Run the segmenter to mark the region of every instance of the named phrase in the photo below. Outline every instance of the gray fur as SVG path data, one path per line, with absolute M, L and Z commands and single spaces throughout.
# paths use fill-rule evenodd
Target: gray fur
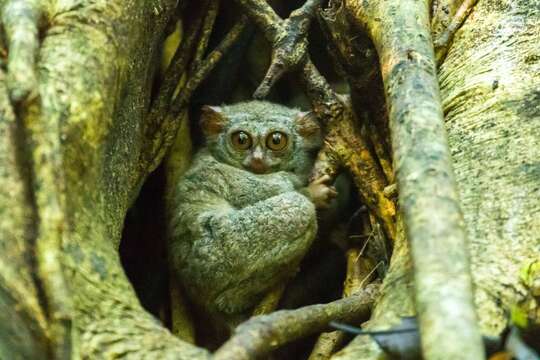
M 221 133 L 208 139 L 207 145 L 197 153 L 190 168 L 177 185 L 173 202 L 171 226 L 170 253 L 174 273 L 184 285 L 191 300 L 211 313 L 236 314 L 246 312 L 255 306 L 270 289 L 294 274 L 299 263 L 309 248 L 316 234 L 317 228 L 315 207 L 310 200 L 298 191 L 307 186 L 307 175 L 314 161 L 309 153 L 320 140 L 302 138 L 295 129 L 295 119 L 300 111 L 264 102 L 250 102 L 220 108 L 222 113 L 227 119 L 227 124 Z M 238 128 L 261 133 L 277 127 L 288 134 L 293 145 L 289 151 L 273 164 L 271 172 L 261 175 L 245 170 L 233 149 L 227 148 L 227 134 Z
M 292 142 L 292 146 L 286 151 L 278 154 L 270 152 L 265 153 L 266 158 L 273 172 L 280 171 L 289 171 L 301 176 L 307 176 L 313 163 L 313 151 L 320 147 L 321 141 L 320 136 L 304 137 L 298 133 L 297 118 L 305 114 L 298 110 L 263 101 L 252 101 L 219 107 L 220 111 L 227 120 L 223 132 L 215 137 L 207 138 L 207 146 L 211 154 L 219 161 L 240 168 L 245 157 L 245 153 L 235 150 L 230 144 L 229 138 L 232 133 L 238 130 L 244 130 L 255 136 L 259 136 L 262 140 L 267 133 L 277 130 L 286 133 Z

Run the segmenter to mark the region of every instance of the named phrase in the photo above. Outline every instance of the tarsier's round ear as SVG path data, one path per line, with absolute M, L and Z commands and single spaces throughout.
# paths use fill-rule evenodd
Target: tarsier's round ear
M 302 137 L 308 138 L 315 137 L 317 138 L 321 136 L 321 129 L 317 119 L 313 112 L 309 111 L 310 112 L 303 112 L 299 113 L 295 120 L 295 124 L 298 132 Z
M 222 132 L 224 128 L 226 123 L 226 119 L 222 112 L 221 108 L 217 106 L 210 106 L 206 105 L 201 108 L 201 112 L 200 125 L 203 132 L 206 136 L 211 136 L 216 135 Z

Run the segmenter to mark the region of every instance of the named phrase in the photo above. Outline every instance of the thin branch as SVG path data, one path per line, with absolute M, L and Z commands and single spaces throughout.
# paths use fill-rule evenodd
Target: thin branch
M 248 21 L 247 16 L 242 16 L 220 43 L 204 60 L 197 69 L 195 69 L 194 73 L 189 75 L 186 83 L 178 95 L 173 101 L 169 112 L 164 116 L 163 121 L 159 126 L 159 134 L 154 136 L 153 139 L 158 139 L 151 157 L 147 164 L 147 172 L 153 171 L 160 163 L 163 157 L 175 139 L 180 123 L 178 119 L 180 114 L 184 111 L 190 100 L 193 93 L 215 67 L 222 58 L 225 53 L 238 39 L 247 25 Z
M 220 44 L 211 52 L 189 78 L 179 95 L 175 98 L 171 107 L 171 112 L 175 117 L 182 112 L 182 111 L 188 103 L 193 93 L 202 82 L 215 67 L 227 51 L 238 39 L 248 24 L 248 20 L 246 16 L 242 16 L 222 40 Z
M 436 59 L 438 66 L 442 63 L 452 42 L 454 36 L 456 32 L 461 26 L 464 22 L 474 7 L 478 0 L 465 0 L 458 9 L 450 22 L 447 27 L 441 35 L 438 38 L 434 40 L 435 54 Z
M 216 17 L 219 11 L 220 0 L 212 0 L 209 5 L 207 11 L 201 31 L 201 34 L 199 38 L 197 48 L 193 59 L 191 63 L 189 72 L 191 73 L 200 66 L 200 64 L 203 58 L 208 45 L 208 42 L 212 33 Z
M 376 268 L 371 260 L 362 256 L 363 248 L 353 247 L 347 251 L 346 257 L 347 259 L 347 267 L 346 278 L 344 283 L 343 298 L 362 292 L 365 287 L 366 280 L 371 279 L 373 273 Z M 324 332 L 319 337 L 310 355 L 308 360 L 325 360 L 329 358 L 343 342 L 346 336 L 344 332 L 340 331 Z M 370 228 L 366 228 L 363 233 L 370 232 Z M 364 244 L 367 244 L 367 239 Z
M 203 21 L 203 15 L 196 18 L 184 40 L 175 54 L 165 74 L 163 84 L 153 105 L 148 115 L 147 127 L 148 131 L 146 138 L 149 139 L 149 149 L 141 160 L 141 165 L 146 170 L 142 171 L 141 179 L 156 168 L 160 164 L 161 160 L 173 142 L 180 125 L 179 115 L 185 108 L 195 90 L 216 66 L 226 52 L 237 40 L 245 28 L 248 21 L 246 16 L 242 16 L 220 43 L 203 61 L 197 59 L 204 54 L 215 18 L 218 10 L 218 2 L 215 0 L 203 7 L 203 9 L 208 9 Z M 189 74 L 186 82 L 177 96 L 173 98 L 177 86 L 182 76 L 186 71 L 187 65 L 194 51 L 193 62 L 195 67 Z M 194 47 L 199 33 L 201 33 L 200 42 L 195 50 Z M 202 47 L 201 43 L 207 44 Z
M 281 298 L 285 289 L 286 285 L 287 284 L 283 283 L 277 286 L 268 293 L 263 299 L 255 308 L 253 311 L 252 316 L 268 314 L 274 311 L 278 306 Z
M 295 14 L 300 15 L 314 16 L 316 9 L 320 7 L 322 2 L 322 0 L 306 0 L 306 1 L 302 7 L 294 11 L 291 15 Z
M 308 43 L 307 36 L 310 24 L 316 9 L 320 4 L 321 0 L 308 0 L 302 7 L 292 12 L 287 20 L 281 21 L 280 31 L 273 39 L 273 50 L 270 66 L 263 80 L 253 95 L 256 98 L 263 98 L 267 96 L 272 86 L 287 72 L 298 67 L 306 61 L 308 55 L 307 51 Z
M 148 127 L 151 131 L 155 131 L 160 128 L 160 124 L 163 122 L 171 102 L 174 93 L 182 76 L 185 72 L 193 51 L 201 25 L 203 21 L 202 10 L 200 16 L 197 16 L 189 28 L 185 33 L 182 41 L 175 53 L 164 75 L 162 83 L 159 89 L 158 94 L 151 106 L 148 116 Z M 154 134 L 149 137 L 153 139 L 156 135 Z M 203 9 L 207 8 L 204 5 Z
M 257 316 L 240 325 L 236 330 L 234 335 L 214 354 L 214 360 L 226 360 L 230 359 L 241 360 L 255 359 L 287 343 L 317 332 L 327 329 L 329 321 L 341 321 L 348 322 L 368 319 L 372 305 L 378 295 L 379 286 L 371 286 L 360 293 L 356 295 L 329 303 L 308 306 L 295 310 L 283 310 L 275 312 L 269 315 Z
M 273 52 L 270 66 L 265 77 L 254 94 L 254 98 L 263 98 L 267 96 L 271 88 L 281 76 L 287 72 L 305 64 L 304 69 L 308 69 L 308 79 L 317 77 L 318 73 L 311 73 L 315 68 L 309 59 L 307 52 L 307 34 L 311 20 L 315 13 L 316 9 L 321 4 L 321 0 L 309 0 L 300 8 L 292 12 L 288 19 L 282 20 L 264 0 L 237 0 L 242 6 L 254 22 L 261 29 L 268 41 L 272 43 Z M 320 86 L 320 81 L 327 82 L 323 79 L 317 78 L 317 84 L 310 84 L 313 86 Z
M 264 0 L 237 0 L 237 1 L 247 13 L 249 17 L 263 32 L 266 38 L 272 43 L 281 30 L 281 24 L 282 19 L 277 15 L 268 3 Z

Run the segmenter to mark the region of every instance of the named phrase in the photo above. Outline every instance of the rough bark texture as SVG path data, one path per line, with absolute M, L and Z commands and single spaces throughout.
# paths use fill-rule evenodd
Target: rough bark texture
M 472 272 L 476 289 L 476 302 L 481 326 L 486 334 L 498 334 L 506 323 L 505 310 L 524 296 L 524 290 L 519 282 L 519 271 L 527 262 L 540 257 L 540 203 L 539 198 L 540 158 L 540 54 L 537 45 L 540 41 L 540 1 L 504 1 L 482 0 L 477 5 L 465 24 L 458 32 L 439 74 L 449 140 L 462 202 L 471 242 Z
M 326 304 L 319 304 L 307 306 L 296 310 L 281 310 L 268 315 L 254 317 L 237 327 L 234 335 L 217 350 L 214 356 L 214 360 L 226 360 L 230 359 L 247 360 L 259 358 L 272 350 L 276 349 L 285 344 L 310 334 L 324 330 L 328 327 L 328 323 L 333 320 L 344 321 L 362 320 L 369 316 L 370 307 L 378 293 L 378 285 L 372 285 L 355 295 Z
M 140 187 L 141 171 L 138 161 L 141 153 L 147 150 L 142 144 L 151 87 L 166 23 L 173 12 L 175 1 L 98 1 L 76 2 L 65 1 L 50 6 L 51 14 L 40 50 L 38 63 L 39 99 L 30 106 L 23 117 L 33 182 L 39 226 L 37 230 L 37 247 L 44 246 L 54 255 L 56 244 L 62 244 L 63 260 L 51 259 L 62 266 L 72 299 L 73 341 L 72 356 L 87 358 L 136 357 L 188 359 L 204 357 L 206 353 L 176 339 L 154 318 L 143 310 L 120 264 L 118 248 L 124 217 Z M 7 279 L 1 286 L 8 289 L 19 283 L 20 292 L 10 292 L 20 300 L 27 299 L 30 308 L 38 297 L 33 294 L 34 289 L 19 279 Z M 15 347 L 3 349 L 2 358 L 16 358 L 19 349 Z M 11 268 L 16 264 L 8 252 L 1 252 L 1 259 Z M 42 323 L 42 314 L 37 309 L 31 313 L 33 322 Z M 2 181 L 7 181 L 18 172 L 2 175 Z M 28 229 L 28 224 L 19 224 L 18 229 Z M 3 142 L 13 138 L 2 137 Z
M 419 316 L 423 353 L 426 359 L 458 358 L 465 351 L 471 359 L 483 359 L 483 350 L 474 311 L 466 236 L 449 154 L 436 75 L 436 67 L 430 31 L 428 1 L 393 1 L 389 0 L 361 4 L 354 1 L 346 2 L 349 11 L 368 31 L 378 52 L 388 109 L 392 141 L 394 167 L 399 189 L 399 200 L 407 236 L 411 244 L 414 266 L 416 308 Z
M 49 352 L 46 336 L 47 320 L 39 301 L 41 289 L 37 286 L 33 273 L 35 265 L 32 259 L 32 238 L 34 229 L 32 223 L 35 218 L 35 211 L 29 194 L 27 175 L 20 163 L 24 148 L 21 143 L 21 136 L 15 115 L 12 110 L 5 82 L 5 75 L 2 71 L 0 75 L 0 186 L 0 259 L 0 340 L 0 359 L 21 359 L 36 358 Z
M 509 307 L 525 296 L 525 292 L 519 280 L 519 269 L 540 254 L 538 184 L 538 168 L 540 129 L 540 99 L 538 92 L 540 59 L 537 48 L 540 35 L 540 3 L 536 1 L 506 1 L 484 0 L 479 2 L 456 35 L 444 63 L 439 70 L 441 93 L 450 147 L 470 244 L 472 274 L 475 287 L 475 302 L 482 333 L 490 335 L 498 334 L 507 324 Z M 398 316 L 410 315 L 414 310 L 410 295 L 412 290 L 410 262 L 405 260 L 409 251 L 406 246 L 399 246 L 399 240 L 393 255 L 391 267 L 383 285 L 382 296 L 374 311 L 369 327 L 383 328 L 396 323 Z M 381 350 L 366 337 L 358 337 L 334 359 L 377 359 Z

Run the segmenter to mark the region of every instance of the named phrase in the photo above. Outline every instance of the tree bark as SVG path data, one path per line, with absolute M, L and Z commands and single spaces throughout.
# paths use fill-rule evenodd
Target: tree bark
M 17 130 L 25 133 L 25 163 L 32 179 L 30 199 L 24 198 L 23 181 L 14 187 L 21 175 L 14 163 L 15 148 L 8 143 L 17 137 L 2 136 L 1 142 L 9 151 L 2 160 L 9 170 L 2 173 L 1 181 L 15 190 L 15 197 L 2 203 L 2 219 L 13 218 L 12 224 L 3 220 L 2 243 L 27 241 L 14 251 L 1 253 L 0 259 L 7 271 L 1 271 L 2 306 L 8 306 L 13 300 L 24 305 L 16 323 L 1 321 L 1 332 L 15 333 L 12 342 L 2 343 L 0 358 L 42 358 L 35 353 L 44 354 L 42 338 L 51 334 L 51 307 L 44 309 L 38 305 L 40 287 L 47 278 L 31 279 L 32 267 L 25 255 L 34 240 L 44 248 L 44 254 L 58 254 L 56 246 L 60 246 L 62 257 L 54 260 L 56 265 L 60 266 L 70 293 L 73 343 L 71 353 L 74 358 L 88 358 L 135 357 L 187 359 L 206 358 L 205 351 L 176 339 L 154 318 L 141 307 L 120 263 L 118 249 L 125 214 L 137 194 L 146 175 L 139 163 L 140 155 L 146 151 L 144 137 L 152 83 L 156 73 L 161 45 L 165 35 L 165 27 L 173 13 L 176 1 L 90 1 L 47 4 L 49 20 L 39 52 L 37 67 L 38 97 L 21 112 Z M 21 352 L 20 338 L 25 336 L 24 328 L 31 333 L 26 339 L 35 339 L 34 344 L 24 342 L 25 352 Z M 34 207 L 38 226 L 25 220 Z M 53 350 L 63 340 L 51 337 Z M 9 111 L 3 110 L 2 125 L 9 119 Z M 11 217 L 9 204 L 21 214 Z M 10 275 L 10 269 L 17 269 L 21 275 Z M 7 124 L 12 130 L 14 120 Z
M 540 129 L 540 99 L 537 88 L 540 80 L 540 61 L 533 44 L 538 43 L 540 36 L 540 5 L 538 1 L 506 1 L 484 0 L 478 3 L 455 37 L 446 59 L 438 72 L 450 148 L 470 243 L 471 266 L 475 292 L 475 302 L 482 333 L 488 335 L 498 335 L 507 325 L 509 308 L 527 295 L 519 279 L 519 269 L 540 256 L 540 232 L 538 190 L 538 168 Z M 369 328 L 386 328 L 398 322 L 400 317 L 413 314 L 411 266 L 407 259 L 409 250 L 398 233 L 398 243 L 395 248 L 389 272 L 383 283 L 382 296 L 369 323 Z M 377 359 L 382 351 L 367 337 L 357 337 L 347 348 L 335 355 L 334 359 Z

